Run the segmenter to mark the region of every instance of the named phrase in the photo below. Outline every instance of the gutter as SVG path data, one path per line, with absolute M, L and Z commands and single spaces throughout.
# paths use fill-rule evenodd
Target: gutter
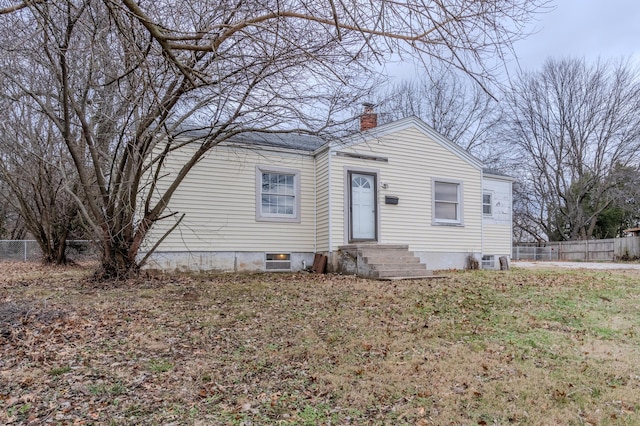
M 484 228 L 485 220 L 483 208 L 484 196 L 484 178 L 485 178 L 483 170 L 481 168 L 481 184 L 480 203 L 481 225 L 481 233 L 480 237 L 481 237 L 480 260 L 480 269 L 482 269 L 482 258 L 484 255 Z M 493 204 L 493 197 L 492 202 Z
M 329 144 L 328 151 L 328 197 L 328 242 L 329 246 L 328 249 L 328 253 L 332 252 L 332 199 L 332 149 Z
M 317 157 L 315 156 L 313 157 L 314 161 L 313 163 L 314 165 L 314 172 L 313 170 L 314 178 L 314 244 L 313 242 L 314 248 L 314 253 L 317 253 Z

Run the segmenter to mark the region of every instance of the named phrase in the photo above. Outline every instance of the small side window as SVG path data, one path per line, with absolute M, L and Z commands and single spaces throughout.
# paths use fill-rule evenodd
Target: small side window
M 493 198 L 491 193 L 483 193 L 483 215 L 489 216 L 492 215 L 492 204 L 493 206 L 492 198 Z

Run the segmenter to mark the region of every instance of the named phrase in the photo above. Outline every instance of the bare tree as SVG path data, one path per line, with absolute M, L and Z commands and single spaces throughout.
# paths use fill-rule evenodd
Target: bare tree
M 615 191 L 626 178 L 629 168 L 637 171 L 640 152 L 640 77 L 637 69 L 626 63 L 596 63 L 588 66 L 582 59 L 548 60 L 541 71 L 522 75 L 512 88 L 507 99 L 508 130 L 503 138 L 513 144 L 518 173 L 527 192 L 526 214 L 537 234 L 541 229 L 550 239 L 584 239 L 593 237 L 600 215 L 620 198 Z
M 13 240 L 20 240 L 26 238 L 26 229 L 23 221 L 19 213 L 14 209 L 12 205 L 8 203 L 6 198 L 8 195 L 10 190 L 7 184 L 0 178 L 0 239 Z
M 72 232 L 80 227 L 79 209 L 75 199 L 70 192 L 77 189 L 77 179 L 70 178 L 75 174 L 65 146 L 50 127 L 51 123 L 45 120 L 35 121 L 29 112 L 28 99 L 5 110 L 4 118 L 0 126 L 0 133 L 4 135 L 0 151 L 0 177 L 5 187 L 0 200 L 8 207 L 8 212 L 18 213 L 21 220 L 14 219 L 14 226 L 22 223 L 37 242 L 43 254 L 43 260 L 48 263 L 67 264 L 66 243 Z M 29 120 L 22 115 L 29 114 Z
M 321 132 L 336 124 L 349 107 L 368 95 L 374 68 L 392 52 L 445 62 L 462 70 L 482 84 L 491 76 L 492 59 L 505 55 L 533 12 L 546 2 L 542 0 L 498 0 L 490 2 L 458 0 L 441 3 L 371 1 L 367 2 L 317 1 L 301 3 L 271 0 L 262 3 L 237 1 L 136 2 L 132 0 L 86 0 L 27 2 L 0 0 L 1 32 L 0 73 L 9 86 L 35 102 L 31 114 L 49 120 L 71 155 L 83 193 L 79 206 L 102 246 L 102 277 L 126 276 L 139 267 L 138 251 L 152 225 L 166 216 L 166 205 L 189 171 L 212 147 L 239 133 L 249 131 L 278 132 L 286 131 Z M 168 155 L 188 144 L 189 155 L 162 193 L 155 185 Z M 208 137 L 190 141 L 183 129 L 196 126 L 210 130 Z
M 497 102 L 480 86 L 462 78 L 454 69 L 435 67 L 424 73 L 421 79 L 401 82 L 393 85 L 380 95 L 377 103 L 379 107 L 379 115 L 383 121 L 392 121 L 414 115 L 420 118 L 440 133 L 483 160 L 487 164 L 494 164 L 500 159 L 500 150 L 493 137 L 494 131 L 500 120 L 500 112 Z

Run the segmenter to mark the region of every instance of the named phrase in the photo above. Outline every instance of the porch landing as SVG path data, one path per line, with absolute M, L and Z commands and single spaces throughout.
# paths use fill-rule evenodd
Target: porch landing
M 339 261 L 338 267 L 341 273 L 352 274 L 368 278 L 384 280 L 416 279 L 433 278 L 433 272 L 426 267 L 414 253 L 408 250 L 408 245 L 394 244 L 358 243 L 338 247 Z

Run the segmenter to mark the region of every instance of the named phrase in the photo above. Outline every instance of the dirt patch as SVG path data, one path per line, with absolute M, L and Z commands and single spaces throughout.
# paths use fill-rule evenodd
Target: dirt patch
M 53 309 L 32 303 L 20 302 L 21 303 L 9 302 L 4 302 L 0 301 L 0 335 L 6 338 L 10 338 L 15 332 L 27 327 L 32 323 L 37 322 L 47 325 L 65 316 L 66 312 L 59 309 Z

